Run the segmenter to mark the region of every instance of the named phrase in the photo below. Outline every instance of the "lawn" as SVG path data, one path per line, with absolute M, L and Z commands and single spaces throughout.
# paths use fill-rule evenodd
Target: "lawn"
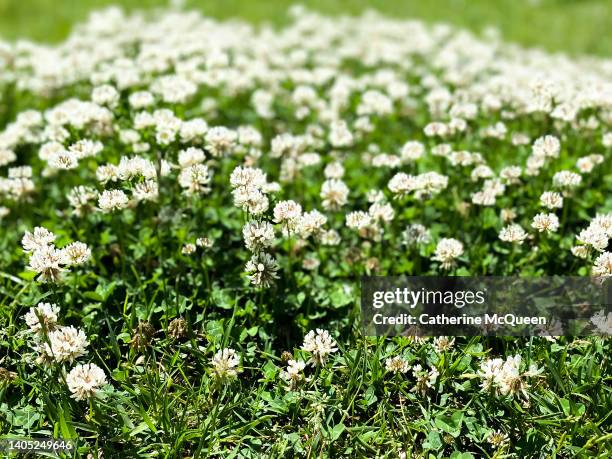
M 182 458 L 401 459 L 609 458 L 612 447 L 612 310 L 601 298 L 612 279 L 612 68 L 606 59 L 581 54 L 609 55 L 608 9 L 604 1 L 458 2 L 369 3 L 389 15 L 363 14 L 363 2 L 304 2 L 311 10 L 268 1 L 206 3 L 204 9 L 218 21 L 188 10 L 134 12 L 133 8 L 156 6 L 155 1 L 129 2 L 129 11 L 101 10 L 67 36 L 70 25 L 106 2 L 0 2 L 1 33 L 10 39 L 29 36 L 43 41 L 0 43 L 0 452 L 11 439 L 53 438 L 75 447 L 59 457 L 98 459 Z M 395 282 L 439 282 L 411 293 L 434 293 L 434 305 L 450 316 L 474 319 L 484 310 L 465 305 L 470 296 L 504 319 L 526 308 L 539 323 L 493 323 L 481 328 L 442 328 L 420 321 L 381 330 L 365 327 L 373 309 L 395 321 L 424 305 L 415 300 L 396 315 Z M 546 282 L 549 275 L 561 280 L 561 290 L 547 283 L 534 297 L 520 282 Z M 465 33 L 492 24 L 499 27 L 503 37 Z M 485 282 L 499 282 L 506 295 L 489 296 Z M 518 46 L 513 42 L 571 53 L 567 55 Z M 272 21 L 276 27 L 252 27 L 252 22 Z M 452 300 L 435 300 L 443 289 Z

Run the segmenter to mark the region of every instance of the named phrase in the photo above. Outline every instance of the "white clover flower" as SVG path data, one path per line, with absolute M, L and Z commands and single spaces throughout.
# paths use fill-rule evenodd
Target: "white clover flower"
M 450 238 L 443 238 L 438 243 L 435 250 L 435 254 L 432 259 L 440 262 L 443 269 L 450 269 L 455 263 L 456 259 L 462 255 L 464 251 L 463 244 L 458 240 Z
M 425 245 L 431 242 L 431 235 L 429 230 L 424 226 L 420 224 L 415 223 L 410 225 L 406 228 L 402 234 L 402 241 L 404 245 L 410 246 Z
M 369 208 L 368 212 L 372 219 L 376 221 L 387 222 L 387 223 L 392 221 L 395 215 L 395 211 L 391 205 L 387 203 L 383 204 L 382 203 L 374 202 Z
M 442 144 L 435 145 L 431 150 L 432 155 L 435 156 L 444 157 L 448 157 L 452 152 L 452 147 L 451 145 L 446 143 L 442 143 Z
M 476 181 L 480 179 L 487 178 L 493 178 L 494 174 L 493 170 L 487 165 L 482 164 L 476 166 L 472 171 L 470 175 L 472 181 Z
M 181 253 L 185 255 L 190 255 L 196 252 L 196 245 L 192 243 L 186 243 L 181 249 Z
M 72 326 L 64 326 L 52 331 L 47 335 L 50 343 L 50 352 L 48 352 L 56 362 L 72 362 L 77 358 L 86 354 L 86 348 L 89 344 L 86 336 L 83 331 Z M 49 346 L 47 343 L 45 347 Z
M 455 341 L 454 337 L 440 336 L 435 338 L 433 343 L 434 347 L 439 353 L 451 350 L 453 348 Z
M 482 162 L 482 157 L 477 153 L 472 153 L 468 151 L 463 150 L 461 151 L 453 151 L 448 158 L 450 162 L 453 166 L 469 166 L 474 164 L 478 164 Z
M 396 357 L 386 359 L 385 364 L 386 371 L 393 373 L 407 373 L 410 367 L 407 361 L 403 358 L 399 356 L 394 356 Z
M 128 206 L 129 200 L 127 196 L 124 191 L 116 189 L 110 190 L 104 190 L 100 195 L 98 199 L 98 207 L 103 213 L 108 213 L 124 209 Z
M 531 226 L 535 229 L 540 232 L 545 232 L 549 233 L 557 231 L 560 225 L 558 217 L 554 214 L 550 213 L 538 213 L 533 219 Z
M 78 157 L 73 153 L 66 150 L 62 150 L 51 154 L 48 160 L 49 165 L 53 168 L 56 169 L 70 170 L 78 167 Z
M 327 330 L 317 329 L 308 332 L 304 339 L 302 350 L 312 353 L 310 361 L 313 365 L 324 365 L 329 355 L 336 352 L 338 349 L 336 343 Z
M 513 357 L 508 357 L 504 363 L 496 381 L 501 395 L 524 395 L 526 398 L 526 390 L 528 386 L 519 370 L 521 359 L 520 354 Z
M 128 101 L 131 107 L 136 110 L 148 107 L 154 104 L 155 100 L 153 94 L 147 91 L 138 91 L 133 93 L 129 95 Z
M 329 140 L 331 145 L 335 148 L 348 147 L 352 145 L 353 141 L 353 136 L 347 126 L 346 122 L 342 120 L 337 120 L 332 123 L 330 127 Z
M 250 221 L 243 228 L 243 236 L 246 248 L 254 253 L 270 247 L 274 241 L 275 237 L 274 227 L 269 222 L 263 221 Z
M 16 155 L 12 150 L 0 148 L 0 167 L 5 166 L 15 161 L 16 161 L 17 157 Z
M 221 380 L 225 380 L 236 377 L 238 373 L 238 367 L 240 363 L 240 359 L 235 350 L 230 348 L 225 348 L 218 351 L 211 360 L 211 363 L 215 377 Z
M 503 168 L 500 172 L 500 177 L 505 183 L 510 184 L 515 184 L 520 183 L 520 179 L 522 172 L 522 168 L 518 166 L 509 166 Z
M 557 137 L 550 135 L 546 135 L 535 140 L 533 144 L 532 151 L 533 155 L 542 157 L 547 158 L 557 158 L 559 155 L 561 143 Z
M 511 139 L 511 143 L 516 146 L 525 145 L 529 144 L 531 140 L 529 136 L 527 134 L 523 133 L 513 133 Z
M 159 191 L 157 181 L 148 179 L 142 182 L 136 183 L 132 191 L 132 195 L 134 200 L 138 202 L 143 201 L 156 201 L 159 195 Z
M 135 178 L 143 177 L 146 179 L 156 179 L 157 173 L 155 165 L 149 160 L 140 156 L 135 156 L 130 158 L 126 157 L 122 157 L 119 164 L 116 169 L 118 179 L 125 181 Z
M 180 75 L 175 74 L 161 76 L 154 80 L 151 86 L 151 90 L 165 102 L 170 103 L 186 103 L 197 91 L 197 85 L 188 79 Z
M 419 199 L 433 195 L 438 193 L 445 189 L 448 185 L 448 177 L 434 172 L 429 172 L 414 176 L 401 172 L 392 177 L 387 186 L 398 198 L 415 191 L 415 197 Z
M 319 234 L 319 238 L 322 244 L 328 246 L 337 246 L 341 241 L 340 236 L 336 230 L 331 229 L 329 230 L 324 230 Z
M 327 217 L 318 211 L 313 209 L 312 211 L 303 213 L 303 215 L 301 216 L 297 225 L 297 230 L 302 238 L 307 238 L 312 235 L 317 235 L 321 230 L 327 221 Z
M 77 241 L 71 243 L 62 249 L 61 249 L 63 257 L 63 263 L 67 266 L 82 265 L 89 261 L 91 257 L 91 250 L 86 244 L 82 242 Z
M 594 228 L 597 228 L 607 234 L 609 238 L 612 238 L 612 212 L 607 214 L 598 214 L 592 221 L 590 225 Z
M 501 373 L 504 362 L 503 359 L 498 358 L 494 359 L 486 359 L 481 362 L 480 369 L 477 374 L 482 380 L 481 385 L 482 389 L 487 391 L 492 389 L 498 380 Z
M 527 398 L 528 396 L 527 390 L 529 386 L 526 379 L 538 375 L 543 371 L 538 369 L 536 365 L 532 364 L 527 371 L 521 373 L 520 368 L 522 359 L 520 355 L 508 356 L 505 361 L 502 359 L 487 359 L 482 362 L 478 375 L 482 380 L 482 389 L 488 391 L 493 391 L 496 395 L 505 396 L 517 396 Z
M 57 324 L 58 316 L 60 308 L 55 304 L 41 302 L 35 307 L 31 307 L 24 317 L 26 323 L 30 329 L 30 331 L 37 333 L 44 329 L 50 331 L 54 330 Z
M 416 177 L 402 172 L 398 173 L 389 181 L 388 186 L 389 190 L 399 197 L 403 196 L 417 189 L 418 187 L 418 183 Z
M 368 191 L 367 196 L 367 201 L 370 203 L 376 203 L 383 204 L 386 200 L 386 198 L 382 190 L 373 189 Z
M 406 162 L 410 162 L 415 161 L 423 156 L 425 152 L 425 147 L 421 142 L 417 141 L 407 141 L 403 146 L 401 150 L 400 155 L 402 161 Z
M 191 142 L 196 143 L 200 143 L 200 138 L 204 136 L 208 129 L 208 125 L 204 119 L 200 118 L 195 118 L 190 120 L 182 122 L 179 130 L 179 134 L 181 142 L 185 144 Z
M 109 164 L 99 166 L 96 170 L 96 177 L 98 181 L 102 184 L 106 184 L 110 181 L 115 181 L 119 180 L 119 171 L 116 165 Z
M 39 150 L 38 155 L 41 160 L 49 162 L 51 157 L 66 150 L 62 143 L 55 141 L 50 141 L 42 144 Z
M 94 203 L 98 198 L 98 192 L 94 188 L 85 186 L 78 186 L 69 191 L 67 198 L 70 204 L 73 209 L 73 213 L 78 216 L 81 216 L 94 208 Z
M 298 162 L 301 168 L 304 168 L 309 166 L 313 166 L 319 164 L 321 161 L 321 156 L 317 153 L 304 153 L 298 157 Z
M 202 248 L 207 249 L 212 248 L 214 244 L 212 240 L 206 237 L 201 237 L 196 239 L 196 246 Z
M 493 430 L 487 437 L 487 442 L 496 448 L 500 448 L 509 442 L 508 434 L 506 434 L 498 430 Z
M 592 269 L 592 274 L 595 276 L 612 276 L 612 252 L 604 252 L 595 259 L 594 265 Z
M 55 234 L 43 227 L 35 227 L 33 232 L 26 231 L 21 241 L 23 249 L 26 253 L 29 253 L 48 246 L 53 244 L 56 238 Z
M 169 128 L 158 128 L 156 131 L 155 139 L 158 144 L 162 146 L 167 146 L 174 142 L 176 138 L 176 130 Z
M 261 147 L 263 140 L 262 134 L 258 130 L 252 126 L 240 126 L 237 131 L 238 137 L 238 143 L 243 146 L 248 147 Z
M 422 395 L 426 395 L 427 391 L 434 386 L 436 382 L 439 375 L 437 368 L 433 367 L 428 371 L 423 368 L 421 364 L 418 364 L 412 367 L 412 374 L 416 381 L 415 387 L 411 390 L 417 392 L 418 392 Z
M 253 215 L 259 215 L 267 211 L 269 206 L 269 199 L 264 193 L 257 188 L 253 187 L 242 187 L 242 186 L 233 190 L 232 194 L 234 199 L 234 205 Z
M 92 90 L 92 101 L 99 105 L 106 105 L 110 107 L 115 107 L 119 101 L 120 95 L 116 88 L 110 85 L 104 85 L 96 87 Z
M 355 229 L 362 229 L 367 227 L 372 224 L 372 218 L 369 213 L 361 211 L 355 211 L 346 215 L 346 223 L 347 227 Z
M 333 178 L 325 181 L 322 186 L 320 196 L 322 199 L 322 205 L 325 210 L 338 210 L 347 203 L 349 193 L 349 189 L 342 180 Z
M 63 266 L 65 260 L 63 252 L 57 249 L 53 246 L 46 246 L 36 249 L 31 255 L 29 261 L 28 268 L 38 274 L 37 279 L 42 282 L 57 282 L 61 280 L 61 276 L 65 269 Z
M 602 228 L 598 226 L 592 225 L 582 231 L 575 237 L 580 243 L 591 246 L 596 250 L 602 252 L 605 250 L 608 245 L 609 237 L 607 232 Z
M 375 156 L 371 159 L 371 163 L 373 167 L 382 168 L 382 167 L 393 168 L 398 168 L 401 164 L 401 159 L 399 156 L 386 154 L 382 153 L 384 154 L 379 154 Z
M 341 162 L 336 161 L 331 163 L 330 163 L 325 167 L 324 172 L 326 179 L 340 179 L 344 176 L 345 170 Z
M 540 197 L 540 201 L 541 205 L 549 209 L 557 209 L 563 207 L 563 198 L 561 194 L 556 192 L 547 191 L 543 193 Z
M 180 167 L 183 168 L 204 162 L 205 158 L 205 154 L 203 150 L 193 147 L 191 147 L 184 150 L 179 151 L 178 156 L 178 162 Z
M 553 177 L 553 184 L 558 187 L 563 188 L 574 188 L 580 185 L 582 178 L 579 174 L 569 171 L 564 171 L 556 172 Z
M 376 90 L 369 90 L 361 94 L 361 101 L 357 108 L 357 115 L 378 115 L 380 116 L 392 113 L 393 107 L 392 100 L 382 93 Z
M 283 224 L 287 229 L 289 231 L 293 231 L 298 223 L 302 215 L 302 208 L 300 204 L 291 200 L 281 201 L 276 204 L 273 211 L 274 219 L 275 223 Z
M 103 386 L 107 384 L 106 376 L 103 370 L 95 364 L 92 363 L 88 364 L 78 364 L 70 371 L 66 377 L 66 382 L 71 393 L 72 393 L 71 397 L 80 401 L 88 399 L 95 396 Z
M 103 145 L 101 142 L 88 139 L 81 139 L 68 147 L 68 151 L 75 156 L 75 158 L 79 160 L 89 157 L 94 157 L 103 150 Z
M 211 191 L 209 186 L 211 179 L 210 169 L 205 164 L 193 164 L 182 169 L 178 178 L 179 185 L 183 188 L 186 194 L 205 194 Z
M 320 265 L 320 261 L 316 256 L 312 255 L 305 257 L 302 262 L 302 268 L 306 270 L 316 270 Z
M 500 218 L 501 218 L 503 222 L 510 222 L 514 220 L 517 216 L 517 214 L 515 210 L 511 208 L 505 208 L 507 209 L 502 209 L 500 212 Z
M 221 126 L 210 128 L 206 133 L 205 137 L 206 147 L 213 157 L 219 157 L 228 152 L 235 146 L 238 136 L 236 132 L 225 127 Z
M 446 124 L 439 122 L 434 122 L 427 124 L 424 128 L 423 133 L 424 131 L 425 136 L 430 137 L 443 137 L 447 136 L 450 132 L 450 130 Z
M 528 238 L 528 234 L 520 225 L 516 224 L 511 224 L 501 229 L 499 234 L 499 238 L 501 241 L 519 244 L 520 245 Z
M 248 188 L 253 187 L 261 190 L 266 185 L 267 181 L 266 174 L 261 169 L 257 168 L 237 166 L 232 172 L 230 179 L 230 184 L 233 188 L 246 187 Z
M 275 279 L 279 278 L 277 272 L 279 268 L 275 259 L 270 255 L 264 252 L 260 252 L 253 255 L 246 265 L 245 270 L 250 281 L 254 286 L 267 288 L 271 286 Z
M 122 143 L 127 145 L 134 144 L 141 142 L 141 136 L 139 132 L 135 130 L 131 129 L 123 129 L 119 131 L 119 139 Z
M 8 168 L 8 177 L 12 179 L 18 179 L 31 178 L 33 174 L 32 167 L 30 166 L 19 166 L 15 167 Z
M 599 154 L 593 154 L 583 157 L 579 158 L 576 163 L 576 166 L 581 173 L 590 173 L 598 165 L 602 164 L 604 161 L 604 157 Z
M 303 371 L 306 365 L 303 361 L 299 360 L 294 360 L 290 359 L 287 364 L 287 368 L 280 372 L 280 377 L 288 383 L 286 387 L 287 390 L 295 390 L 299 387 L 300 383 L 304 381 L 305 377 Z
M 571 251 L 573 255 L 579 258 L 584 259 L 588 258 L 589 252 L 590 254 L 589 247 L 584 245 L 579 245 L 571 248 Z

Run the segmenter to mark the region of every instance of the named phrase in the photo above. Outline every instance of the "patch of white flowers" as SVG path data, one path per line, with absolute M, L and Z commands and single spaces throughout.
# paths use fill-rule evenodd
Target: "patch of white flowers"
M 241 26 L 179 11 L 149 16 L 110 9 L 92 16 L 75 37 L 56 47 L 24 43 L 2 46 L 2 80 L 42 101 L 46 110 L 24 110 L 0 131 L 0 221 L 12 226 L 20 207 L 34 205 L 50 191 L 59 192 L 56 214 L 78 224 L 95 220 L 100 227 L 128 216 L 163 221 L 161 209 L 176 206 L 177 213 L 223 202 L 219 219 L 240 219 L 230 223 L 244 243 L 231 245 L 227 256 L 240 261 L 243 282 L 256 290 L 284 287 L 280 276 L 329 274 L 328 259 L 376 272 L 383 256 L 403 248 L 430 273 L 446 273 L 463 263 L 471 268 L 472 247 L 486 231 L 495 245 L 553 245 L 567 235 L 577 218 L 591 218 L 577 233 L 571 251 L 593 276 L 612 276 L 612 212 L 586 208 L 575 214 L 580 194 L 608 169 L 612 144 L 612 68 L 608 60 L 572 59 L 483 40 L 449 27 L 432 27 L 417 21 L 388 20 L 373 13 L 339 20 L 304 11 L 293 14 L 293 22 L 282 30 Z M 92 363 L 74 365 L 91 347 L 83 329 L 60 324 L 58 305 L 41 301 L 24 315 L 38 364 L 61 366 L 71 395 L 78 401 L 94 397 L 108 383 L 103 369 Z M 40 226 L 24 234 L 21 245 L 39 282 L 57 283 L 70 271 L 105 255 L 106 243 L 73 241 L 57 248 L 57 235 Z M 328 330 L 317 329 L 307 332 L 297 356 L 290 355 L 279 375 L 285 388 L 294 392 L 305 384 L 308 365 L 330 372 L 339 346 Z M 478 373 L 483 389 L 497 396 L 527 397 L 529 382 L 541 372 L 533 365 L 524 370 L 520 356 L 483 360 Z M 423 395 L 440 383 L 436 365 L 396 356 L 384 360 L 386 372 L 415 381 L 412 390 Z M 240 373 L 241 357 L 232 347 L 216 350 L 209 363 L 215 380 L 228 382 Z M 171 251 L 187 263 L 214 246 L 211 239 L 196 236 L 183 237 Z M 612 315 L 602 311 L 591 318 L 594 329 L 610 333 Z M 455 338 L 439 337 L 432 341 L 436 354 L 453 353 Z M 491 219 L 481 235 L 464 234 L 463 223 Z M 89 88 L 82 100 L 72 97 L 54 102 L 48 96 L 69 93 L 76 87 Z M 502 445 L 508 438 L 500 432 L 491 432 L 489 442 Z M 396 138 L 381 131 L 386 126 L 402 126 Z M 588 139 L 576 153 L 572 138 Z M 228 110 L 227 102 L 245 101 Z
M 37 279 L 42 282 L 57 282 L 61 281 L 63 273 L 69 270 L 70 267 L 85 265 L 91 259 L 91 250 L 85 243 L 79 242 L 73 242 L 61 249 L 56 248 L 54 243 L 56 239 L 56 235 L 45 228 L 41 227 L 37 227 L 31 232 L 27 231 L 22 238 L 22 245 L 23 249 L 29 256 L 29 261 L 28 268 L 38 274 Z
M 520 355 L 507 357 L 505 361 L 501 358 L 491 359 L 486 359 L 481 363 L 478 375 L 481 379 L 481 386 L 483 390 L 492 392 L 497 395 L 502 396 L 514 396 L 527 398 L 528 395 L 527 390 L 529 387 L 528 379 L 539 375 L 542 370 L 538 368 L 536 364 L 531 364 L 527 370 L 523 371 L 521 367 L 522 360 Z
M 88 341 L 84 331 L 73 326 L 64 326 L 59 324 L 58 319 L 60 307 L 55 304 L 42 302 L 33 307 L 24 315 L 24 319 L 29 328 L 31 334 L 32 346 L 36 353 L 36 363 L 48 365 L 57 364 L 71 364 L 77 359 L 87 355 Z M 106 375 L 96 364 L 76 364 L 65 377 L 71 396 L 77 400 L 84 400 L 96 395 L 101 388 L 107 384 Z M 46 239 L 50 239 L 49 234 Z
M 6 45 L 7 80 L 41 98 L 77 84 L 91 85 L 89 99 L 65 98 L 44 111 L 24 110 L 0 132 L 0 167 L 6 167 L 7 175 L 0 178 L 0 219 L 10 216 L 12 207 L 29 200 L 46 179 L 67 174 L 75 180 L 94 169 L 96 181 L 88 179 L 65 192 L 74 217 L 82 218 L 97 210 L 106 215 L 156 205 L 161 195 L 178 196 L 185 202 L 219 192 L 217 174 L 228 171 L 222 164 L 233 161 L 229 180 L 233 202 L 247 217 L 242 227 L 246 247 L 253 257 L 246 269 L 249 280 L 259 286 L 272 286 L 279 254 L 274 249 L 277 232 L 295 239 L 291 251 L 315 244 L 334 246 L 347 238 L 336 223 L 335 213 L 343 213 L 345 225 L 366 240 L 381 243 L 406 204 L 465 193 L 458 205 L 461 215 L 497 207 L 534 186 L 543 213 L 522 216 L 519 207 L 499 209 L 505 227 L 499 231 L 500 240 L 517 244 L 540 239 L 528 236 L 524 227 L 543 234 L 562 232 L 564 221 L 554 213 L 605 166 L 612 143 L 610 129 L 610 68 L 603 60 L 568 59 L 514 48 L 498 41 L 486 42 L 462 31 L 447 29 L 443 46 L 437 30 L 417 21 L 393 22 L 372 13 L 340 22 L 301 10 L 292 15 L 294 22 L 281 31 L 260 30 L 175 11 L 169 16 L 127 15 L 117 8 L 94 14 L 78 31 L 90 38 L 76 47 L 72 39 L 60 47 Z M 404 137 L 394 146 L 383 146 L 373 138 L 378 122 L 390 117 L 411 117 L 421 103 L 427 115 L 418 131 Z M 55 249 L 46 246 L 32 255 L 31 267 L 42 274 L 40 279 L 54 280 L 64 268 Z M 588 260 L 590 248 L 603 252 L 611 235 L 591 227 L 577 236 L 579 244 L 571 252 Z M 591 150 L 562 165 L 559 160 L 572 153 L 564 131 L 580 133 L 584 130 L 599 132 Z M 214 124 L 224 98 L 248 100 L 240 109 L 251 122 L 232 125 Z M 433 260 L 447 271 L 465 251 L 449 241 L 463 238 L 458 234 L 439 241 Z M 510 152 L 503 165 L 496 164 L 488 150 L 475 151 L 464 145 L 468 136 L 505 146 Z M 300 196 L 275 196 L 319 176 L 319 203 L 303 203 Z M 353 157 L 383 180 L 361 191 L 345 171 L 354 169 Z M 513 121 L 535 115 L 552 120 L 546 132 L 527 132 L 524 124 L 518 130 Z M 16 166 L 22 146 L 35 149 L 42 164 Z M 355 204 L 371 194 L 378 196 L 367 210 Z M 345 64 L 354 60 L 363 64 L 363 73 L 355 74 Z M 112 156 L 114 143 L 120 145 L 121 156 Z M 267 173 L 278 175 L 278 183 L 267 181 Z M 280 105 L 284 108 L 282 122 L 277 122 Z M 481 116 L 496 120 L 479 125 Z M 311 21 L 318 23 L 314 41 Z M 543 187 L 534 180 L 545 175 Z M 198 109 L 183 111 L 193 103 Z M 242 44 L 254 43 L 252 51 Z

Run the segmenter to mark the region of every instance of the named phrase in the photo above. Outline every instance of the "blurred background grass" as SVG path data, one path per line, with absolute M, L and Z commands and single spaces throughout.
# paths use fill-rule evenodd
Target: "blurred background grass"
M 552 51 L 562 51 L 574 54 L 593 54 L 608 56 L 612 55 L 612 0 L 303 0 L 298 3 L 329 14 L 358 14 L 365 9 L 372 8 L 395 17 L 415 17 L 431 22 L 445 22 L 468 28 L 477 32 L 490 25 L 499 28 L 504 39 L 529 46 L 537 46 Z M 90 10 L 114 4 L 120 4 L 128 10 L 139 8 L 151 8 L 166 5 L 168 0 L 0 0 L 0 37 L 12 40 L 25 37 L 41 41 L 58 41 L 67 35 L 72 24 L 85 18 Z M 238 17 L 258 23 L 263 21 L 280 24 L 287 20 L 286 11 L 291 2 L 286 0 L 187 0 L 185 5 L 200 9 L 206 14 L 220 18 Z

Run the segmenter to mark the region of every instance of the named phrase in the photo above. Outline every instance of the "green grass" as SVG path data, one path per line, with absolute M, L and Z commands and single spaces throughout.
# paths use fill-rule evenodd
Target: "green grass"
M 612 48 L 612 30 L 610 20 L 611 3 L 607 0 L 448 0 L 406 1 L 370 0 L 306 0 L 301 3 L 308 7 L 330 14 L 357 14 L 369 7 L 393 16 L 421 18 L 428 21 L 442 21 L 478 31 L 489 25 L 498 27 L 505 39 L 530 46 L 537 46 L 554 51 L 563 51 L 575 54 L 585 53 L 603 55 L 610 55 Z M 154 7 L 168 4 L 162 0 L 60 0 L 0 0 L 0 36 L 10 39 L 27 37 L 44 41 L 57 41 L 67 35 L 73 23 L 86 17 L 89 11 L 112 4 L 120 4 L 129 9 Z M 258 22 L 267 21 L 279 24 L 285 20 L 288 2 L 276 0 L 247 0 L 201 1 L 187 0 L 187 6 L 198 7 L 206 13 L 219 18 L 238 17 Z

